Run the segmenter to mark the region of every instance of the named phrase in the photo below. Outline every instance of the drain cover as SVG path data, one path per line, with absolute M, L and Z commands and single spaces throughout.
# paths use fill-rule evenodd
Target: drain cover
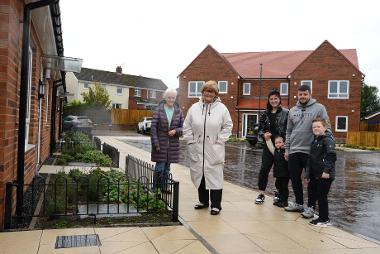
M 77 247 L 94 246 L 99 246 L 100 242 L 99 238 L 97 234 L 91 234 L 87 235 L 82 235 L 62 236 L 57 236 L 55 246 L 56 249 L 61 248 L 73 248 Z

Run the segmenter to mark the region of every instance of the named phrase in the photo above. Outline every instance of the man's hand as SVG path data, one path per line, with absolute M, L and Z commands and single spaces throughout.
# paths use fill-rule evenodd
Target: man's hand
M 169 136 L 174 136 L 176 134 L 176 130 L 174 128 L 172 131 L 171 129 L 168 133 Z
M 270 132 L 266 132 L 265 134 L 264 132 L 264 138 L 265 140 L 269 140 L 271 138 L 272 134 Z
M 160 147 L 158 146 L 156 146 L 155 149 L 158 153 L 160 151 Z
M 325 179 L 329 179 L 330 178 L 330 174 L 328 173 L 323 172 L 321 176 L 321 178 Z
M 286 150 L 284 156 L 284 157 L 286 161 L 288 161 L 289 155 L 289 154 Z

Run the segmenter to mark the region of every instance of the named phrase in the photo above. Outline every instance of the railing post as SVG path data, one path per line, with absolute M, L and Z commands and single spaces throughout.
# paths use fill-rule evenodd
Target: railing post
M 4 224 L 4 229 L 9 229 L 11 228 L 12 206 L 12 198 L 13 190 L 12 192 L 13 186 L 12 182 L 8 182 L 6 183 L 5 200 L 5 205 Z
M 172 220 L 173 222 L 177 222 L 178 221 L 179 203 L 179 182 L 175 181 L 173 181 L 173 207 Z

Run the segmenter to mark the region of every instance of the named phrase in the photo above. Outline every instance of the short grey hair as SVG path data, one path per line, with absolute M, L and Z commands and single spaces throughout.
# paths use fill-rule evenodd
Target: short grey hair
M 177 96 L 177 91 L 176 89 L 172 89 L 170 88 L 166 90 L 163 94 L 163 98 L 166 99 L 167 99 L 168 95 L 171 94 L 173 94 L 176 98 Z

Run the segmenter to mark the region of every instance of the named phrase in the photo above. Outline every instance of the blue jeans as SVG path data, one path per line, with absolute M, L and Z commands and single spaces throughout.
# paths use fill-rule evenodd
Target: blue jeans
M 153 187 L 154 189 L 159 188 L 162 190 L 166 190 L 167 188 L 167 178 L 169 177 L 170 167 L 170 163 L 162 162 L 156 162 L 154 175 L 153 178 Z

